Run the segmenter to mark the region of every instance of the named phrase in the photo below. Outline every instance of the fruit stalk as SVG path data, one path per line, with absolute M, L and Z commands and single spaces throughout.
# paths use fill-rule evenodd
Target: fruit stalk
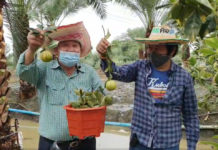
M 106 53 L 102 56 L 106 58 L 107 64 L 108 65 L 105 71 L 106 72 L 110 75 L 108 75 L 108 79 L 105 83 L 105 86 L 107 90 L 111 91 L 116 89 L 116 82 L 112 80 L 112 74 L 113 70 L 112 65 L 112 61 L 109 55 L 109 52 L 111 52 L 111 46 L 108 47 Z M 105 31 L 103 26 L 102 26 L 104 34 L 104 38 L 107 40 L 111 35 L 109 31 L 108 29 L 106 36 L 105 34 Z

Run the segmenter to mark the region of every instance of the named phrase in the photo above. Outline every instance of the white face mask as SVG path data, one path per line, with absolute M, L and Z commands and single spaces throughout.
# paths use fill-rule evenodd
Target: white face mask
M 80 59 L 80 53 L 72 52 L 70 52 L 60 51 L 59 60 L 61 63 L 67 67 L 72 67 L 79 63 Z

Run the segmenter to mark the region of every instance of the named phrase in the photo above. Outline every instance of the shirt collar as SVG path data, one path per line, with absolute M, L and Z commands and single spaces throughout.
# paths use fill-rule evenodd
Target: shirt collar
M 177 66 L 172 60 L 171 63 L 172 61 L 170 71 L 175 72 L 177 68 Z
M 84 73 L 85 72 L 85 68 L 84 65 L 83 66 L 80 62 L 76 67 L 77 71 L 80 72 Z M 56 69 L 60 67 L 60 65 L 57 60 L 56 60 L 52 62 L 51 67 L 52 69 Z
M 84 64 L 83 66 L 80 62 L 76 67 L 78 72 L 80 72 L 85 73 L 85 69 Z
M 177 66 L 172 60 L 171 63 L 172 61 L 170 70 L 168 70 L 170 73 L 171 71 L 171 73 L 176 71 L 177 67 Z M 148 59 L 145 63 L 145 65 L 148 70 L 146 71 L 151 70 L 151 61 L 149 60 Z
M 51 65 L 52 70 L 53 69 L 58 69 L 56 68 L 60 67 L 60 65 L 57 60 L 54 60 Z

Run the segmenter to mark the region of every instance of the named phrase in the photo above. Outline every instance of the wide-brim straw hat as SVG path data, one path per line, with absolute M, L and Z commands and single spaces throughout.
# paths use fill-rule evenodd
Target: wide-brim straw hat
M 58 27 L 56 31 L 55 31 L 50 34 L 49 35 L 50 39 L 51 37 L 52 39 L 60 42 L 61 41 L 66 41 L 71 40 L 78 41 L 81 45 L 81 50 L 80 57 L 83 57 L 88 55 L 88 54 L 91 50 L 92 49 L 91 44 L 90 37 L 82 21 L 77 23 L 68 25 L 60 26 Z
M 150 38 L 135 38 L 136 41 L 141 43 L 150 44 L 165 44 L 169 43 L 170 45 L 170 43 L 175 44 L 184 44 L 188 42 L 190 40 L 186 39 L 178 38 L 176 37 L 176 33 L 174 29 L 169 27 L 170 26 L 160 26 L 156 27 L 153 27 L 152 31 L 149 37 Z

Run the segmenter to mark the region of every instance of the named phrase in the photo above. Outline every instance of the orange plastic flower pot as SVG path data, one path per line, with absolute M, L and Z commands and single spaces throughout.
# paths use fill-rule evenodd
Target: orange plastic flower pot
M 104 132 L 104 128 L 105 124 L 104 125 L 105 119 L 106 108 L 105 106 L 94 108 L 77 109 L 73 108 L 69 105 L 64 106 L 64 108 L 65 110 L 66 108 L 67 117 L 68 121 L 68 125 L 69 131 L 70 136 L 78 136 L 79 139 L 83 139 L 88 136 L 92 136 L 99 137 L 101 132 Z

